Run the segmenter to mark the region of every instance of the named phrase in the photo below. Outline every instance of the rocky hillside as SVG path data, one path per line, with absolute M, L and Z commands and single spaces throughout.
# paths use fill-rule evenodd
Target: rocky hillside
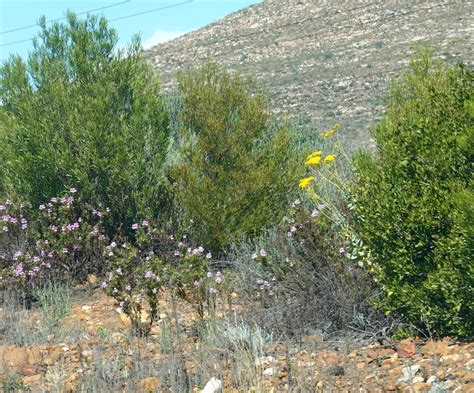
M 171 87 L 175 81 L 176 72 L 196 66 L 210 59 L 242 74 L 254 76 L 271 93 L 273 111 L 282 115 L 288 111 L 320 129 L 339 121 L 354 137 L 366 137 L 366 130 L 381 113 L 388 82 L 406 68 L 414 44 L 427 43 L 433 44 L 438 56 L 453 61 L 462 60 L 473 65 L 474 7 L 472 0 L 432 0 L 424 1 L 400 0 L 350 1 L 282 0 L 267 0 L 232 14 L 206 27 L 149 50 L 147 56 L 152 64 L 160 73 L 165 87 Z

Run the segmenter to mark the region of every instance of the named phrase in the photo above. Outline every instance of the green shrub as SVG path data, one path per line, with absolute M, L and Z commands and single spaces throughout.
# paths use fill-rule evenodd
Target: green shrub
M 287 127 L 274 127 L 266 110 L 267 101 L 250 80 L 231 75 L 211 63 L 196 72 L 179 76 L 179 90 L 182 95 L 182 106 L 178 135 L 180 142 L 180 158 L 172 173 L 177 197 L 183 208 L 186 217 L 193 220 L 197 228 L 204 228 L 196 236 L 214 251 L 220 251 L 230 243 L 244 235 L 255 233 L 268 224 L 278 222 L 284 209 L 295 190 L 294 185 L 298 176 L 298 159 L 292 146 L 290 133 Z
M 382 303 L 387 312 L 397 312 L 419 327 L 436 334 L 471 335 L 474 330 L 474 311 L 473 216 L 472 149 L 474 102 L 472 83 L 472 71 L 462 65 L 452 66 L 434 63 L 427 52 L 411 63 L 411 69 L 393 87 L 386 115 L 372 133 L 378 149 L 375 156 L 362 153 L 355 159 L 356 179 L 353 191 L 359 235 L 372 252 L 368 261 L 370 269 L 384 290 L 386 295 Z
M 82 21 L 69 12 L 66 24 L 55 23 L 47 26 L 44 17 L 40 22 L 41 30 L 25 63 L 19 56 L 13 56 L 0 67 L 0 99 L 2 103 L 2 125 L 0 131 L 0 160 L 3 166 L 0 171 L 0 194 L 9 195 L 13 192 L 35 205 L 73 186 L 90 202 L 110 208 L 114 224 L 122 223 L 129 229 L 133 217 L 156 215 L 163 203 L 162 176 L 161 171 L 168 147 L 168 120 L 159 92 L 158 81 L 142 56 L 139 40 L 135 39 L 126 50 L 118 50 L 116 46 L 118 38 L 114 29 L 108 27 L 105 19 L 91 16 Z

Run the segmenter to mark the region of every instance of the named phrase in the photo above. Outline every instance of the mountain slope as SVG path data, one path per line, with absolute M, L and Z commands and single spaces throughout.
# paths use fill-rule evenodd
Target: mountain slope
M 431 43 L 440 57 L 453 61 L 462 60 L 473 65 L 474 7 L 472 1 L 439 0 L 435 1 L 387 0 L 367 1 L 268 0 L 232 14 L 206 27 L 169 42 L 150 49 L 146 55 L 160 74 L 165 88 L 173 86 L 177 71 L 193 68 L 210 59 L 242 74 L 254 76 L 270 93 L 274 111 L 280 115 L 288 111 L 311 123 L 319 130 L 339 121 L 352 137 L 366 139 L 368 127 L 380 116 L 388 82 L 406 68 L 413 51 L 413 44 Z

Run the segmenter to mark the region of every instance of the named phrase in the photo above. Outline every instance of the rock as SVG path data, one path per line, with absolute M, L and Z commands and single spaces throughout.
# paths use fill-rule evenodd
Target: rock
M 73 382 L 77 381 L 78 377 L 76 373 L 72 373 L 67 379 L 67 381 L 73 383 Z
M 331 365 L 339 365 L 337 364 L 341 363 L 341 357 L 336 354 L 330 354 L 324 359 L 326 364 L 330 366 Z
M 263 375 L 266 376 L 272 376 L 276 374 L 277 370 L 277 368 L 275 367 L 272 367 L 268 368 L 263 371 Z
M 402 369 L 402 371 L 403 375 L 397 380 L 400 382 L 411 382 L 414 378 L 416 373 L 420 370 L 420 366 L 418 365 L 412 365 L 414 366 L 409 366 Z
M 15 369 L 19 368 L 23 364 L 27 363 L 28 359 L 27 353 L 25 348 L 17 347 L 13 345 L 9 346 L 2 347 L 6 350 L 3 353 L 3 363 L 8 367 Z M 0 356 L 2 353 L 0 350 Z
M 151 393 L 157 391 L 159 391 L 160 385 L 160 381 L 158 377 L 148 377 L 144 379 L 140 381 L 139 381 L 138 385 L 140 389 L 140 391 L 142 391 L 146 393 Z
M 420 376 L 417 376 L 413 378 L 412 383 L 414 384 L 422 382 L 424 382 L 424 378 Z
M 465 367 L 469 370 L 473 371 L 474 369 L 474 359 L 469 360 L 466 364 L 465 362 Z
M 407 339 L 400 341 L 397 346 L 397 352 L 399 357 L 403 358 L 407 358 L 411 357 L 416 354 L 416 346 L 415 342 L 411 339 Z
M 81 307 L 81 310 L 85 311 L 86 313 L 90 313 L 92 310 L 92 306 L 86 305 L 85 305 Z
M 91 274 L 90 274 L 88 275 L 87 276 L 87 282 L 91 285 L 95 285 L 97 282 L 97 277 L 95 275 Z
M 259 366 L 268 366 L 273 364 L 276 363 L 276 359 L 274 357 L 270 356 L 265 356 L 267 357 L 262 357 L 256 360 L 256 365 Z
M 428 393 L 446 393 L 448 392 L 446 388 L 440 383 L 435 383 L 428 391 Z
M 30 347 L 26 348 L 27 360 L 29 364 L 36 364 L 41 363 L 42 358 L 40 349 L 38 347 L 34 346 L 32 347 Z
M 426 382 L 429 384 L 433 384 L 433 383 L 438 381 L 438 380 L 437 376 L 433 375 L 429 377 Z
M 455 363 L 461 359 L 461 355 L 457 354 L 452 354 L 450 355 L 446 355 L 441 357 L 440 360 L 443 363 L 451 363 L 449 364 Z
M 430 385 L 424 382 L 415 382 L 417 383 L 413 383 L 412 388 L 414 393 L 419 393 L 426 392 L 426 391 L 429 386 Z M 418 376 L 417 378 L 419 378 Z
M 214 377 L 212 377 L 207 383 L 201 393 L 214 393 L 219 391 L 222 387 L 222 381 Z
M 42 378 L 43 377 L 39 374 L 34 374 L 36 375 L 25 376 L 22 380 L 23 384 L 28 385 L 35 385 L 40 383 Z
M 20 371 L 23 375 L 27 376 L 31 376 L 39 374 L 44 370 L 42 368 L 34 365 L 28 364 L 24 364 L 23 366 L 22 364 Z

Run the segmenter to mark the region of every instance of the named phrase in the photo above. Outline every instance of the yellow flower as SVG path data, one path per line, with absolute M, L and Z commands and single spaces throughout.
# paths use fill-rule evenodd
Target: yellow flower
M 328 130 L 327 132 L 321 133 L 320 134 L 321 137 L 326 138 L 333 134 L 336 131 L 333 129 Z
M 320 163 L 321 159 L 321 157 L 319 156 L 312 156 L 314 157 L 309 157 L 306 162 L 306 165 L 316 165 Z
M 315 178 L 311 176 L 300 180 L 299 185 L 300 188 L 304 189 L 308 187 L 311 182 L 315 180 Z
M 336 155 L 329 155 L 325 157 L 324 162 L 327 163 L 333 161 L 336 157 Z
M 317 151 L 315 152 L 314 152 L 307 156 L 306 160 L 308 160 L 315 157 L 321 157 L 323 153 L 323 151 Z

